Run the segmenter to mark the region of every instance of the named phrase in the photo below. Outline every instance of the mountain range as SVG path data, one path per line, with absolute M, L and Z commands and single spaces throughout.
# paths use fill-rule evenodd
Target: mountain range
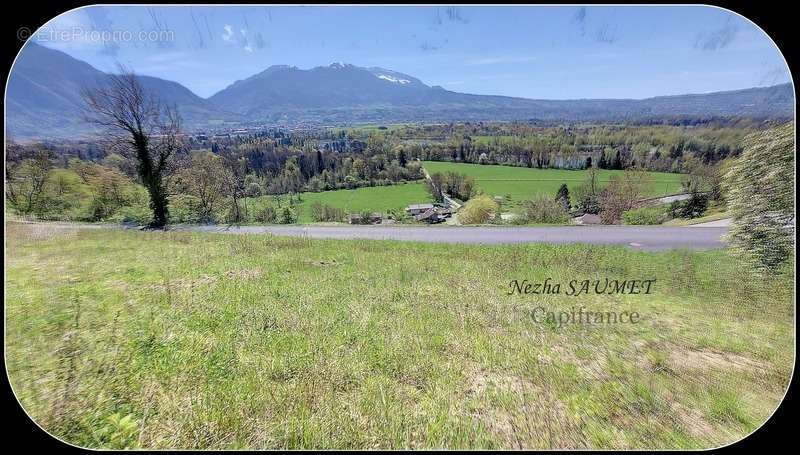
M 538 100 L 514 97 L 465 94 L 427 85 L 415 77 L 387 69 L 336 63 L 306 70 L 284 65 L 275 65 L 246 79 L 237 81 L 207 99 L 201 98 L 179 83 L 149 76 L 138 76 L 144 88 L 165 103 L 176 105 L 188 130 L 216 129 L 252 124 L 288 125 L 302 123 L 331 125 L 376 122 L 544 120 L 549 121 L 620 121 L 667 117 L 745 116 L 763 118 L 791 118 L 793 114 L 794 94 L 791 84 L 703 94 L 664 96 L 638 100 L 628 99 Z M 103 83 L 110 76 L 86 63 L 59 51 L 29 42 L 17 59 L 9 77 L 6 95 L 6 131 L 13 138 L 71 138 L 92 131 L 83 119 L 81 91 Z

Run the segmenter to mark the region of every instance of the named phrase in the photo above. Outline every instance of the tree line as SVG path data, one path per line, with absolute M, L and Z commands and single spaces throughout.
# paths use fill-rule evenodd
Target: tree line
M 409 155 L 425 160 L 507 165 L 535 168 L 587 169 L 594 166 L 603 169 L 624 169 L 635 167 L 662 172 L 687 172 L 686 160 L 695 158 L 706 164 L 712 164 L 740 154 L 742 150 L 742 139 L 749 133 L 762 129 L 770 124 L 742 120 L 737 122 L 728 122 L 692 125 L 583 125 L 541 126 L 529 123 L 475 123 L 403 126 L 376 133 L 372 130 L 363 131 L 362 136 L 382 134 L 390 141 L 406 146 Z

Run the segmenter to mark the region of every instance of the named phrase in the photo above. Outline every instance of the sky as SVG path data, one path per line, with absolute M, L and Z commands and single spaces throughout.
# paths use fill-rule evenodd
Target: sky
M 729 90 L 782 83 L 791 81 L 783 56 L 762 30 L 737 14 L 711 6 L 507 6 L 416 7 L 407 6 L 295 7 L 275 6 L 89 6 L 59 15 L 34 33 L 32 40 L 87 62 L 102 71 L 113 72 L 120 63 L 139 73 L 176 81 L 205 98 L 241 79 L 247 78 L 277 63 L 304 69 L 341 62 L 367 67 L 376 66 L 415 76 L 427 84 L 465 93 L 502 95 L 541 99 L 632 98 Z

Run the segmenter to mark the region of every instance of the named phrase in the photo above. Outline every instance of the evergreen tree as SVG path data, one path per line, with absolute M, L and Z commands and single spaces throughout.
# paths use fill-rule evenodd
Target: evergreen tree
M 566 183 L 562 183 L 556 195 L 555 200 L 561 204 L 564 208 L 564 209 L 568 211 L 570 207 L 570 203 L 569 190 Z
M 620 152 L 618 149 L 617 151 L 614 158 L 612 162 L 611 169 L 617 170 L 621 170 L 622 168 L 622 164 Z

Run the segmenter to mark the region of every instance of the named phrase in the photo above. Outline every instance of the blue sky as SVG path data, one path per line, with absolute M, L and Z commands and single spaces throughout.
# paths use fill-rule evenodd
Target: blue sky
M 708 6 L 617 7 L 490 7 L 486 6 L 440 7 L 306 7 L 256 6 L 192 7 L 94 6 L 68 12 L 49 22 L 33 36 L 38 43 L 63 51 L 102 70 L 111 72 L 119 62 L 141 73 L 179 82 L 205 98 L 239 79 L 246 78 L 276 63 L 306 68 L 340 62 L 388 68 L 420 78 L 425 83 L 460 92 L 551 99 L 601 98 L 642 98 L 651 96 L 716 91 L 777 84 L 791 80 L 783 58 L 770 39 L 748 20 L 725 10 Z

